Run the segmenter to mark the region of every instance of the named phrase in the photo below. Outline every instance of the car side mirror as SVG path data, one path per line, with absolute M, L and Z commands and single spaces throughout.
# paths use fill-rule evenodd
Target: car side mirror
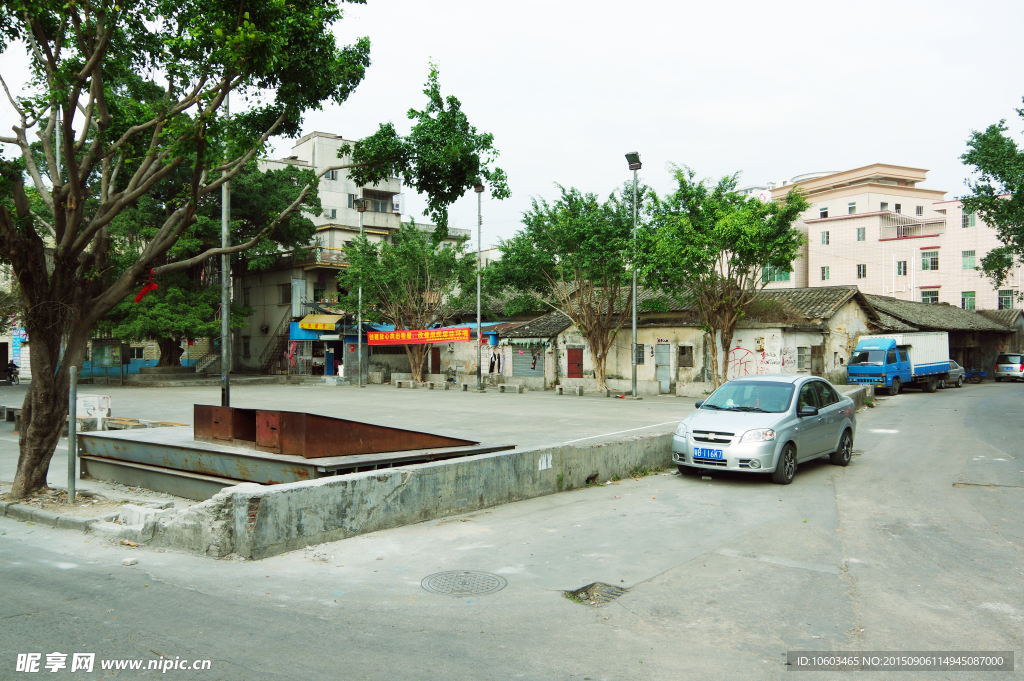
M 806 405 L 799 408 L 798 412 L 798 416 L 802 417 L 815 416 L 819 414 L 819 408 L 812 406 Z
M 698 409 L 700 409 L 704 403 L 704 401 L 702 400 L 700 401 L 695 402 L 695 407 Z

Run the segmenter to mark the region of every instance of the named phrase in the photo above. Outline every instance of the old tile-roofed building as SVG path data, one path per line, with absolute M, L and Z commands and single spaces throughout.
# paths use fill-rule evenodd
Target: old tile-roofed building
M 555 310 L 530 321 L 519 324 L 511 328 L 501 331 L 499 335 L 503 338 L 552 338 L 573 324 L 570 318 L 560 311 Z
M 974 311 L 966 310 L 946 304 L 922 303 L 875 295 L 865 295 L 875 309 L 921 330 L 954 331 L 972 332 L 983 331 L 1009 333 L 1014 330 L 1007 325 Z
M 826 322 L 851 300 L 855 300 L 866 312 L 871 321 L 877 322 L 877 313 L 856 286 L 831 286 L 825 287 L 782 289 L 767 289 L 760 292 L 756 300 L 775 301 L 806 322 L 819 323 Z
M 1021 315 L 1024 314 L 1021 309 L 1005 309 L 1001 310 L 981 310 L 977 313 L 991 320 L 1011 328 L 1016 326 Z

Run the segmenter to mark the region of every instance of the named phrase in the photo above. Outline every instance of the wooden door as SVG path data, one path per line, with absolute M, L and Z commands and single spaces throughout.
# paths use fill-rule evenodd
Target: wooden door
M 441 374 L 441 349 L 438 347 L 431 347 L 430 368 L 430 374 Z
M 568 365 L 567 370 L 567 378 L 583 378 L 583 349 L 568 349 L 567 352 L 568 357 L 567 361 Z
M 810 347 L 811 371 L 812 375 L 819 376 L 823 376 L 824 372 L 823 351 L 823 346 L 820 345 Z

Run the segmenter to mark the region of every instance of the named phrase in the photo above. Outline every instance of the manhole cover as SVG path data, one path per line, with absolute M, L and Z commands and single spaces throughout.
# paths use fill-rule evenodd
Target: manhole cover
M 568 591 L 564 592 L 567 597 L 578 602 L 593 606 L 598 606 L 606 604 L 626 593 L 628 589 L 598 582 L 586 586 L 574 591 Z
M 459 596 L 488 594 L 499 591 L 507 585 L 507 581 L 502 577 L 489 573 L 466 571 L 451 571 L 429 575 L 422 580 L 421 586 L 426 590 L 434 593 Z

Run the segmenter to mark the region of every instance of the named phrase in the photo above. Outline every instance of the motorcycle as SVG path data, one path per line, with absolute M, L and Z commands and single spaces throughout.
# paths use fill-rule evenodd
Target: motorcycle
M 15 368 L 6 368 L 6 377 L 8 382 L 12 385 L 17 385 L 20 383 L 19 374 L 19 370 L 16 366 Z

